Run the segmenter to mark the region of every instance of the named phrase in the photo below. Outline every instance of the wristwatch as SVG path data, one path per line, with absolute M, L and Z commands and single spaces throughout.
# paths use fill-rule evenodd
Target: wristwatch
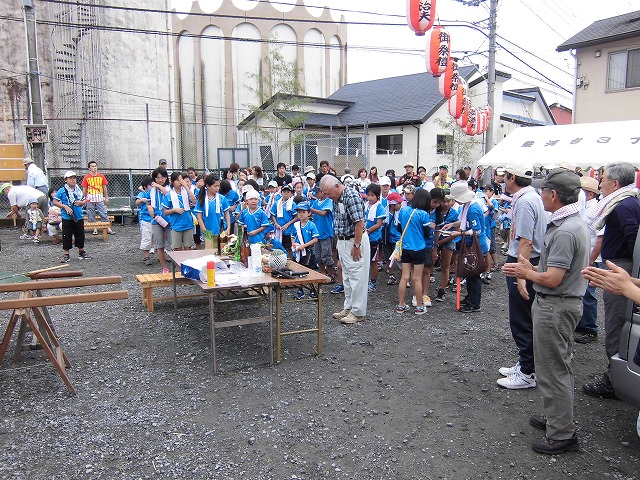
M 358 248 L 358 250 L 361 246 L 361 244 L 356 244 L 354 243 L 353 247 L 356 248 Z

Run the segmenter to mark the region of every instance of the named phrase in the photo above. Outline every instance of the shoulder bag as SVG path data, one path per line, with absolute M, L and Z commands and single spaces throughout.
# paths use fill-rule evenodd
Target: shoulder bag
M 471 245 L 467 245 L 467 234 L 462 233 L 461 248 L 457 264 L 456 275 L 461 278 L 474 278 L 478 276 L 486 270 L 485 256 L 482 252 L 478 236 L 475 232 L 471 236 Z

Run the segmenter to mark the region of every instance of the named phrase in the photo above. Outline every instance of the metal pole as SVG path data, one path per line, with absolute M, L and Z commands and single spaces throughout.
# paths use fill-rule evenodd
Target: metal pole
M 150 169 L 153 169 L 152 165 L 151 152 L 151 140 L 150 123 L 149 104 L 147 103 L 145 104 L 146 110 L 147 137 L 148 157 L 148 165 Z
M 490 0 L 490 9 L 489 26 L 490 30 L 489 37 L 489 62 L 487 78 L 487 102 L 493 112 L 494 108 L 494 95 L 496 79 L 496 69 L 495 65 L 496 47 L 497 13 L 497 8 L 498 0 Z M 488 121 L 485 139 L 485 154 L 491 150 L 494 138 L 493 131 L 493 119 L 495 115 L 492 114 L 492 118 Z
M 27 50 L 30 108 L 29 117 L 31 123 L 36 124 L 44 124 L 43 117 L 41 91 L 37 47 L 36 18 L 33 0 L 23 0 L 24 15 Z M 39 168 L 45 168 L 45 147 L 44 143 L 33 143 L 31 156 L 34 162 Z

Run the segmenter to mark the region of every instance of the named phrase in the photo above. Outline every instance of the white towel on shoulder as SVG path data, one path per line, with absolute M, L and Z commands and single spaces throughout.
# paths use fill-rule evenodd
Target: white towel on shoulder
M 183 187 L 181 187 L 181 192 L 180 192 L 182 199 L 182 208 L 186 211 L 190 210 L 189 198 L 187 190 Z M 173 208 L 179 208 L 180 205 L 177 192 L 172 188 L 170 191 L 171 200 L 172 202 Z

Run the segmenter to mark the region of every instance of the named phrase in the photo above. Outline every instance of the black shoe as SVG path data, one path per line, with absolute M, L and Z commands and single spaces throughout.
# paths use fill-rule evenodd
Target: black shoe
M 606 378 L 600 381 L 583 385 L 582 389 L 584 393 L 594 397 L 601 397 L 607 399 L 617 399 L 614 389 L 609 380 Z
M 435 301 L 442 302 L 444 302 L 446 297 L 445 290 L 439 287 Z
M 598 337 L 598 333 L 585 332 L 581 331 L 577 331 L 575 332 L 574 333 L 574 340 L 576 343 L 585 344 L 591 343 L 597 341 Z
M 529 424 L 533 427 L 537 429 L 545 431 L 546 429 L 546 416 L 542 415 L 532 415 L 529 419 Z
M 461 306 L 466 305 L 470 302 L 469 301 L 467 297 L 465 297 L 461 299 L 460 304 Z
M 553 440 L 545 436 L 532 442 L 532 449 L 538 453 L 551 455 L 560 454 L 569 451 L 575 451 L 579 449 L 579 445 L 576 433 L 572 437 L 572 438 L 564 440 Z
M 463 305 L 460 310 L 461 313 L 469 313 L 478 312 L 480 311 L 480 307 L 472 307 L 471 305 L 467 304 L 465 305 Z

